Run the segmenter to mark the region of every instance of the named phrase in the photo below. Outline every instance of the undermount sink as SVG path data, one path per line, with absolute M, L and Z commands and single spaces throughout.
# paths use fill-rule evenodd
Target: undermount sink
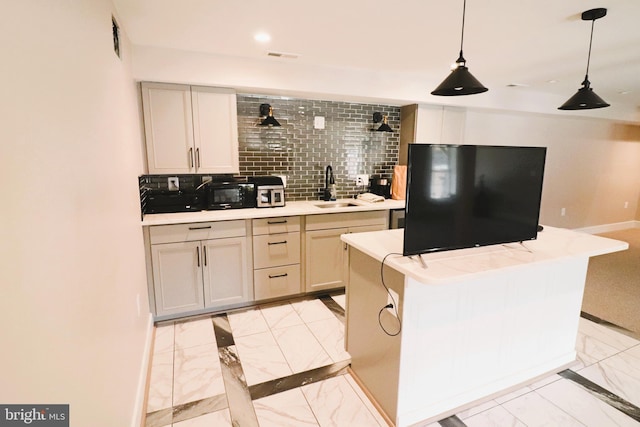
M 350 202 L 324 202 L 319 204 L 315 204 L 316 207 L 325 208 L 333 208 L 348 207 L 352 207 L 359 206 L 358 204 Z

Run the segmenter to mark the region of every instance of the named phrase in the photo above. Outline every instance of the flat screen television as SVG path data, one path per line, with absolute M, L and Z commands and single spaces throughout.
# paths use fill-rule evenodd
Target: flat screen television
M 537 238 L 546 149 L 541 147 L 409 144 L 406 195 L 403 256 L 433 252 L 533 240 Z

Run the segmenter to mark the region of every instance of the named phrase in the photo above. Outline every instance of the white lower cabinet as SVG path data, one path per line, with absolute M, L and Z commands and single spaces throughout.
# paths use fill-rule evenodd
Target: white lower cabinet
M 247 258 L 246 237 L 237 237 L 204 241 L 202 245 L 204 255 L 203 262 L 204 302 L 204 307 L 213 307 L 241 303 L 251 300 L 252 294 L 250 284 L 247 275 L 248 265 Z
M 348 281 L 347 276 L 348 257 L 347 246 L 340 239 L 340 235 L 348 233 L 383 230 L 388 227 L 387 211 L 374 211 L 370 212 L 344 213 L 307 216 L 305 234 L 305 292 L 310 292 L 345 287 Z
M 204 309 L 228 306 L 253 300 L 253 292 L 251 278 L 249 272 L 250 258 L 247 243 L 245 220 L 195 224 L 186 224 L 150 227 L 151 261 L 153 276 L 153 292 L 155 299 L 156 316 L 160 316 L 186 313 Z
M 261 300 L 299 294 L 302 292 L 300 264 L 301 252 L 300 217 L 295 216 L 291 217 L 253 219 L 253 256 L 254 278 L 254 294 L 256 300 Z
M 196 310 L 204 307 L 202 279 L 203 275 L 202 269 L 198 264 L 198 258 L 200 250 L 200 242 L 181 242 L 152 245 L 151 249 L 152 255 L 154 291 L 157 315 L 171 314 Z
M 306 291 L 311 292 L 326 289 L 345 287 L 345 278 L 344 273 L 346 257 L 347 253 L 340 239 L 340 236 L 349 232 L 349 228 L 334 228 L 334 229 L 306 231 Z
M 313 215 L 151 226 L 145 229 L 150 298 L 156 317 L 171 318 L 242 306 L 253 302 L 346 287 L 348 282 L 348 251 L 339 236 L 348 233 L 382 230 L 388 228 L 388 210 L 380 211 L 358 212 Z

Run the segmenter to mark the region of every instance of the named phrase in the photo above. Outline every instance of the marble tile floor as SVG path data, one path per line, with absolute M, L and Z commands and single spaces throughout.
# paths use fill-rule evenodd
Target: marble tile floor
M 203 426 L 281 427 L 294 426 L 376 427 L 388 425 L 347 371 L 351 359 L 344 349 L 345 298 L 343 294 L 299 299 L 222 314 L 161 323 L 156 328 L 147 407 L 146 426 L 198 427 Z M 576 364 L 569 369 L 445 419 L 419 427 L 586 426 L 600 427 L 617 426 L 640 426 L 640 340 L 606 325 L 581 318 L 576 348 L 578 353 Z

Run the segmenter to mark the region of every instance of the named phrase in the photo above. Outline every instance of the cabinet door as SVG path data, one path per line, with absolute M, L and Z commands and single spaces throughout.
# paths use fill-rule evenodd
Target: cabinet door
M 151 245 L 153 271 L 154 289 L 156 304 L 156 315 L 162 315 L 186 312 L 203 308 L 202 267 L 201 269 L 202 257 L 200 242 L 182 242 Z
M 231 238 L 208 240 L 202 242 L 203 253 L 204 295 L 206 307 L 214 307 L 243 302 L 253 300 L 253 294 L 248 270 L 246 237 Z
M 442 135 L 443 111 L 443 107 L 439 106 L 435 106 L 419 105 L 417 110 L 415 128 L 414 142 L 421 143 L 440 143 Z
M 191 90 L 194 126 L 195 156 L 196 167 L 198 173 L 239 173 L 238 146 L 237 113 L 236 96 L 234 91 L 230 89 L 205 87 L 198 87 L 194 86 Z
M 305 267 L 306 265 L 305 281 L 306 291 L 310 292 L 319 290 L 337 288 L 345 286 L 344 277 L 344 265 L 346 253 L 345 246 L 339 236 L 348 232 L 348 228 L 338 228 L 334 229 L 306 231 L 306 248 Z
M 368 225 L 362 226 L 349 227 L 348 232 L 351 233 L 367 232 L 374 231 L 380 231 L 388 228 L 384 225 Z M 343 278 L 345 286 L 346 287 L 350 281 L 349 270 L 349 253 L 347 250 L 344 257 L 344 267 Z
M 464 134 L 466 118 L 466 110 L 462 108 L 448 107 L 440 107 L 420 105 L 417 110 L 415 129 L 415 142 L 422 143 L 462 144 L 464 140 Z
M 142 92 L 145 129 L 146 148 L 149 174 L 195 173 L 194 165 L 195 157 L 193 142 L 193 128 L 191 94 L 189 86 L 154 83 L 145 83 L 141 84 Z
M 443 113 L 441 144 L 461 144 L 464 142 L 464 138 L 466 121 L 466 110 L 462 108 L 445 107 Z

